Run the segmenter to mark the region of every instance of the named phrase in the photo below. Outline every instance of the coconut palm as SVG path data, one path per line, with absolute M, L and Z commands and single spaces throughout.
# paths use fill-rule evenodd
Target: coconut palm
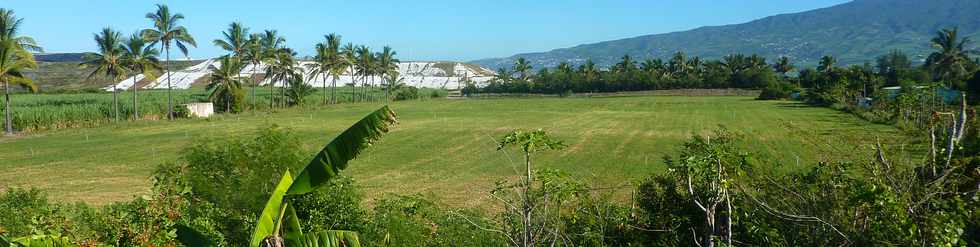
M 946 83 L 951 83 L 955 80 L 963 77 L 968 71 L 966 65 L 971 62 L 969 56 L 978 52 L 966 49 L 972 41 L 967 37 L 960 38 L 958 34 L 958 28 L 952 29 L 944 29 L 938 32 L 935 37 L 931 40 L 933 46 L 936 50 L 927 59 L 926 64 L 935 72 L 939 79 Z
M 112 80 L 113 103 L 114 119 L 118 121 L 119 112 L 116 83 L 130 72 L 123 61 L 124 51 L 125 49 L 122 42 L 122 37 L 121 33 L 110 28 L 106 27 L 99 33 L 94 34 L 94 39 L 97 43 L 98 49 L 98 53 L 86 53 L 83 57 L 83 61 L 79 67 L 86 68 L 93 67 L 94 69 L 88 76 L 89 79 L 100 75 Z
M 247 80 L 243 77 L 241 77 L 240 72 L 243 68 L 244 64 L 239 58 L 227 55 L 220 58 L 220 66 L 215 66 L 211 68 L 210 82 L 207 86 L 207 90 L 211 91 L 208 99 L 214 102 L 222 98 L 226 112 L 232 112 L 232 103 L 236 100 L 234 94 L 242 89 Z
M 617 63 L 614 67 L 614 70 L 620 72 L 629 72 L 636 69 L 636 65 L 634 59 L 633 61 L 632 57 L 627 54 L 628 55 L 624 55 L 621 59 L 621 62 Z
M 528 74 L 533 67 L 532 66 L 525 58 L 521 57 L 516 60 L 513 66 L 513 69 L 515 73 L 519 73 L 520 75 L 520 79 L 523 80 L 527 80 L 529 76 Z
M 832 56 L 827 55 L 822 57 L 820 63 L 819 61 L 818 70 L 820 72 L 826 74 L 833 72 L 835 69 L 836 63 L 837 63 L 836 59 Z
M 351 82 L 352 88 L 351 101 L 354 102 L 355 98 L 354 96 L 356 92 L 355 90 L 356 86 L 356 79 L 355 81 L 356 72 L 355 68 L 357 59 L 356 54 L 356 50 L 357 50 L 356 46 L 352 43 L 348 43 L 343 46 L 341 50 L 343 57 L 347 64 L 349 68 L 349 72 L 351 77 Z
M 327 104 L 327 100 L 326 79 L 328 75 L 333 75 L 334 92 L 331 97 L 331 103 L 335 103 L 335 93 L 336 81 L 343 69 L 346 69 L 346 64 L 342 64 L 342 59 L 340 59 L 340 36 L 332 33 L 325 36 L 326 41 L 315 45 L 315 50 L 314 63 L 306 65 L 306 67 L 312 78 L 316 78 L 316 76 L 321 76 L 323 97 L 323 104 Z
M 257 67 L 264 61 L 266 54 L 261 44 L 262 38 L 261 34 L 251 34 L 246 44 L 244 52 L 241 57 L 242 61 L 251 64 L 251 76 L 250 78 L 252 82 L 250 96 L 250 109 L 254 111 L 256 107 L 255 98 L 256 89 L 259 83 L 256 74 Z
M 279 48 L 270 59 L 272 59 L 267 67 L 266 75 L 270 78 L 270 82 L 275 86 L 277 84 L 281 84 L 280 93 L 281 105 L 285 107 L 285 91 L 286 83 L 290 80 L 296 77 L 302 78 L 302 70 L 298 64 L 295 57 L 296 56 L 296 52 L 289 48 Z
M 773 69 L 785 77 L 787 77 L 787 73 L 795 69 L 794 65 L 791 63 L 788 57 L 782 56 L 777 61 L 773 66 Z
M 387 81 L 385 75 L 390 74 L 394 74 L 398 73 L 398 65 L 401 61 L 395 57 L 396 53 L 390 46 L 384 46 L 383 51 L 379 54 L 378 61 L 378 71 L 381 76 L 383 85 L 385 86 L 385 103 L 388 103 L 391 88 L 391 84 L 395 81 Z
M 11 105 L 10 104 L 10 88 L 11 84 L 18 85 L 28 88 L 32 92 L 36 92 L 37 88 L 31 79 L 23 73 L 27 70 L 37 69 L 37 65 L 34 60 L 33 55 L 25 50 L 14 40 L 7 40 L 0 40 L 0 80 L 4 84 L 5 102 L 5 132 L 8 136 L 13 134 Z
M 368 77 L 373 75 L 373 71 L 374 55 L 367 46 L 360 46 L 355 49 L 356 56 L 356 60 L 355 65 L 357 69 L 358 73 L 362 79 L 362 91 L 361 100 L 364 100 L 367 81 Z
M 20 86 L 26 88 L 32 92 L 36 92 L 37 88 L 33 81 L 24 74 L 28 70 L 36 69 L 37 65 L 33 56 L 32 51 L 41 52 L 42 50 L 31 37 L 19 36 L 19 28 L 23 19 L 16 18 L 14 11 L 3 8 L 0 8 L 0 83 L 4 85 L 5 105 L 4 109 L 5 115 L 5 135 L 13 135 L 12 116 L 12 112 L 10 100 L 10 88 L 11 84 Z
M 340 46 L 341 42 L 341 35 L 331 34 L 325 37 L 328 45 L 330 57 L 328 57 L 330 68 L 330 74 L 332 75 L 333 79 L 331 95 L 331 103 L 336 105 L 336 82 L 339 78 L 346 70 L 350 62 L 343 53 Z
M 133 120 L 139 120 L 138 82 L 136 75 L 142 74 L 144 79 L 155 80 L 154 72 L 162 69 L 159 60 L 159 51 L 152 46 L 148 46 L 145 40 L 138 34 L 133 34 L 129 39 L 125 40 L 125 44 L 122 47 L 122 61 L 124 66 L 128 68 L 133 76 Z
M 233 56 L 241 58 L 246 52 L 250 41 L 250 37 L 248 31 L 249 29 L 245 27 L 239 22 L 233 22 L 229 25 L 228 30 L 222 32 L 224 39 L 217 39 L 213 40 L 213 44 L 231 53 Z
M 277 30 L 265 30 L 263 33 L 259 34 L 259 48 L 263 62 L 267 64 L 266 69 L 266 78 L 271 78 L 272 67 L 269 65 L 276 63 L 277 59 L 282 47 L 286 41 L 283 37 L 279 36 Z M 270 80 L 270 108 L 274 107 L 275 95 L 274 91 L 275 89 L 275 81 Z
M 183 15 L 178 13 L 172 14 L 167 6 L 163 4 L 157 4 L 157 10 L 146 14 L 146 18 L 150 19 L 153 23 L 153 28 L 149 29 L 144 29 L 141 33 L 142 37 L 152 45 L 159 43 L 164 51 L 167 63 L 165 67 L 167 75 L 168 101 L 168 119 L 173 119 L 173 101 L 170 68 L 170 51 L 171 45 L 176 45 L 179 50 L 187 57 L 188 51 L 187 44 L 196 48 L 196 42 L 185 27 L 179 25 L 180 20 L 184 19 Z

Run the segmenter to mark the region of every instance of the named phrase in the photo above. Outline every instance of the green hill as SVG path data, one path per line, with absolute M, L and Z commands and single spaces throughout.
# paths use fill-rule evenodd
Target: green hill
M 682 51 L 689 55 L 715 59 L 731 53 L 758 54 L 770 59 L 785 56 L 792 58 L 795 63 L 806 65 L 815 65 L 821 56 L 829 54 L 836 56 L 841 64 L 852 64 L 872 61 L 875 57 L 895 49 L 903 50 L 917 61 L 922 61 L 931 50 L 928 42 L 939 29 L 958 26 L 961 33 L 980 39 L 980 2 L 976 0 L 857 0 L 845 4 L 798 13 L 772 16 L 741 24 L 703 27 L 687 31 L 650 35 L 584 45 L 538 53 L 519 54 L 510 57 L 479 60 L 472 62 L 490 68 L 509 66 L 520 56 L 531 61 L 536 68 L 552 67 L 563 61 L 579 64 L 591 57 L 598 64 L 605 66 L 613 64 L 625 54 L 640 58 L 667 58 L 677 51 Z

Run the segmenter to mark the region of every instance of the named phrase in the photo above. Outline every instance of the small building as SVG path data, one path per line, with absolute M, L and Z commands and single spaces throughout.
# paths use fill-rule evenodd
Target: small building
M 214 110 L 213 103 L 209 102 L 204 102 L 200 103 L 189 103 L 183 105 L 187 110 L 188 117 L 207 118 L 214 114 Z

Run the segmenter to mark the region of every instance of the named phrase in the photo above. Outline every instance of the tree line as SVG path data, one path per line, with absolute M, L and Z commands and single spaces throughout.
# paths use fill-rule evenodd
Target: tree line
M 528 93 L 551 94 L 634 91 L 667 89 L 722 88 L 769 89 L 776 98 L 786 98 L 791 93 L 811 89 L 814 96 L 823 97 L 815 100 L 828 102 L 853 100 L 857 96 L 870 97 L 882 87 L 933 83 L 952 89 L 975 92 L 980 91 L 980 86 L 972 83 L 980 62 L 970 57 L 978 52 L 968 49 L 973 41 L 959 36 L 957 28 L 939 30 L 930 43 L 936 50 L 920 65 L 913 65 L 912 59 L 900 50 L 893 51 L 864 64 L 841 67 L 832 55 L 822 57 L 817 68 L 797 68 L 789 57 L 780 57 L 774 61 L 769 61 L 758 55 L 731 54 L 716 60 L 688 56 L 682 52 L 677 52 L 669 60 L 651 59 L 636 61 L 631 55 L 624 55 L 619 62 L 607 68 L 601 68 L 589 59 L 576 67 L 566 61 L 553 68 L 542 68 L 536 71 L 527 59 L 518 58 L 511 67 L 498 69 L 496 77 L 482 88 L 469 83 L 463 91 L 468 94 L 483 93 Z M 833 89 L 839 91 L 828 95 L 825 91 Z
M 404 85 L 399 74 L 397 52 L 387 45 L 380 51 L 372 51 L 370 47 L 348 43 L 342 45 L 341 36 L 333 33 L 324 36 L 324 40 L 314 45 L 315 54 L 311 63 L 301 67 L 296 51 L 286 46 L 286 39 L 273 29 L 252 33 L 241 22 L 233 22 L 222 32 L 223 38 L 211 42 L 229 53 L 218 59 L 220 66 L 213 66 L 207 80 L 208 100 L 214 103 L 217 111 L 233 113 L 260 108 L 256 104 L 256 89 L 268 85 L 270 97 L 269 109 L 303 104 L 306 97 L 316 91 L 303 80 L 304 76 L 320 81 L 323 104 L 338 104 L 336 82 L 342 74 L 350 74 L 354 82 L 350 84 L 353 101 L 388 101 L 393 98 L 402 99 L 419 97 L 417 89 Z M 175 113 L 171 79 L 172 70 L 170 62 L 172 49 L 177 49 L 183 56 L 188 56 L 190 47 L 196 47 L 198 43 L 187 28 L 181 25 L 184 15 L 172 12 L 168 5 L 158 4 L 155 10 L 145 15 L 151 26 L 127 36 L 109 26 L 92 35 L 98 49 L 84 54 L 78 68 L 90 70 L 87 78 L 102 77 L 116 82 L 132 76 L 133 108 L 139 109 L 139 87 L 142 80 L 155 80 L 162 76 L 166 77 L 168 99 L 166 116 L 169 120 L 178 117 Z M 0 8 L 0 46 L 0 66 L 0 82 L 4 87 L 5 134 L 13 135 L 10 100 L 11 86 L 19 86 L 36 93 L 39 87 L 24 72 L 38 69 L 32 53 L 44 51 L 31 37 L 20 35 L 21 18 L 17 18 L 12 10 Z M 112 86 L 113 98 L 111 120 L 121 119 L 118 94 L 115 82 Z M 260 72 L 265 76 L 242 77 L 239 72 L 252 65 L 251 75 Z M 139 110 L 133 110 L 131 118 L 140 120 Z M 379 88 L 385 92 L 383 96 L 376 95 Z M 261 85 L 262 79 L 270 81 L 267 85 Z M 251 88 L 246 100 L 245 88 Z M 256 71 L 264 64 L 264 71 Z

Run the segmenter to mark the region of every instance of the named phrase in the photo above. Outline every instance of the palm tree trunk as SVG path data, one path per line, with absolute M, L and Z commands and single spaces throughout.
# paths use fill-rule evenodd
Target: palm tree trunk
M 327 91 L 326 86 L 327 88 L 326 76 L 327 76 L 326 74 L 322 74 L 323 76 L 322 80 L 321 78 L 323 85 L 323 104 L 326 105 L 327 103 Z
M 4 107 L 5 115 L 5 133 L 8 137 L 13 135 L 12 122 L 12 117 L 10 100 L 9 89 L 9 84 L 5 79 L 3 83 L 4 84 L 5 104 L 5 109 Z
M 118 96 L 118 91 L 116 85 L 117 84 L 113 84 L 113 119 L 114 121 L 118 121 L 119 115 Z
M 256 107 L 255 101 L 256 93 L 256 88 L 258 85 L 258 81 L 256 77 L 256 73 L 255 73 L 257 65 L 253 63 L 253 66 L 251 74 L 253 85 L 251 89 L 251 111 L 255 112 L 254 111 Z
M 333 77 L 331 91 L 331 99 L 330 103 L 332 104 L 336 104 L 336 86 L 337 76 Z
M 165 54 L 166 58 L 165 65 L 167 75 L 168 97 L 168 112 L 167 117 L 169 121 L 174 119 L 173 109 L 174 111 L 173 104 L 172 87 L 171 80 L 170 61 L 169 50 L 169 46 L 163 45 L 165 50 Z
M 274 92 L 276 82 L 272 79 L 270 79 L 270 83 L 269 84 L 270 88 L 270 92 L 269 96 L 270 98 L 270 110 L 273 109 L 274 109 L 275 97 L 275 90 Z
M 133 87 L 133 108 L 134 106 L 133 113 L 133 121 L 138 121 L 139 119 L 139 114 L 138 93 L 138 84 L 137 86 L 138 81 L 136 80 L 136 76 L 134 76 L 133 79 L 134 82 Z

